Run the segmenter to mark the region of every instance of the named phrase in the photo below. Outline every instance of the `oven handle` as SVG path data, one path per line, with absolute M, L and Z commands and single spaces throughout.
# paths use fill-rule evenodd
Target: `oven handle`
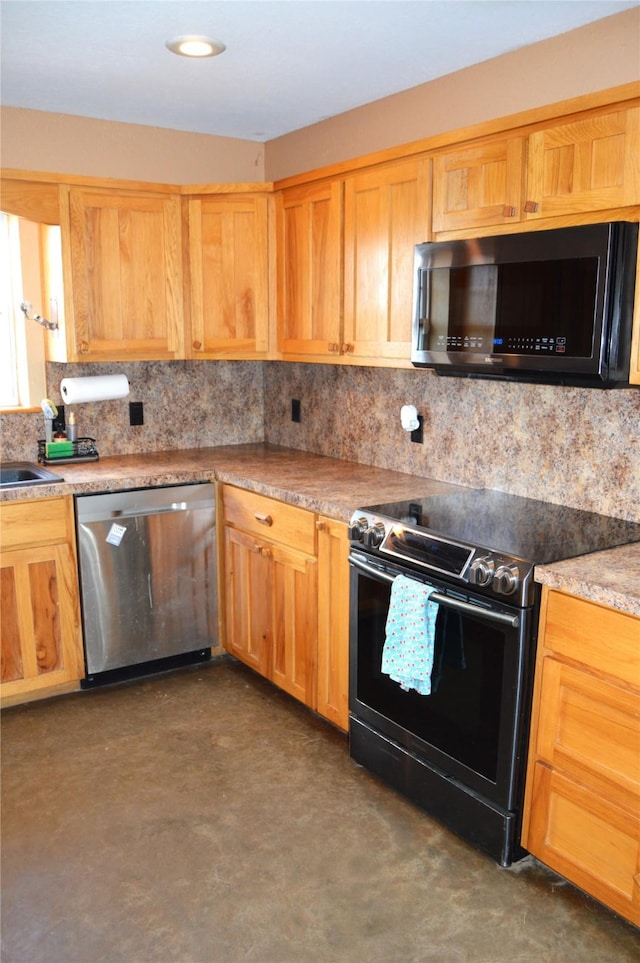
M 515 628 L 519 627 L 520 621 L 519 616 L 514 616 L 486 609 L 468 602 L 450 597 L 434 591 L 429 596 L 430 600 L 453 609 L 476 616 L 480 615 L 485 618 Z M 364 573 L 389 583 L 393 583 L 396 577 L 380 570 L 370 568 L 366 563 L 349 554 L 349 563 Z

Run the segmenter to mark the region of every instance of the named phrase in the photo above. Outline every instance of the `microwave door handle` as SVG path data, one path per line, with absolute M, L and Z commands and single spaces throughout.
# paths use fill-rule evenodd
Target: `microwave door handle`
M 484 608 L 465 601 L 450 597 L 434 591 L 429 596 L 430 600 L 460 612 L 472 615 L 476 617 L 481 616 L 487 619 L 516 629 L 520 622 L 519 616 L 514 616 Z M 378 569 L 373 569 L 364 562 L 349 554 L 349 563 L 364 573 L 391 584 L 395 581 L 395 576 Z M 416 579 L 421 584 L 429 584 L 423 583 Z
M 430 323 L 431 279 L 430 271 L 425 270 L 421 270 L 419 305 L 418 330 L 417 349 L 424 352 L 427 348 L 427 339 Z

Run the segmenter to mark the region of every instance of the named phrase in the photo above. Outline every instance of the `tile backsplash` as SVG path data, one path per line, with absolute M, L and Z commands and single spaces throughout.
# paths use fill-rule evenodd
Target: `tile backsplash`
M 63 377 L 124 373 L 130 381 L 130 396 L 124 400 L 74 405 L 79 435 L 94 437 L 101 456 L 262 441 L 471 486 L 490 488 L 640 521 L 640 389 L 600 390 L 438 377 L 429 371 L 273 362 L 196 361 L 47 365 L 48 390 L 54 403 L 60 403 L 59 385 Z M 36 460 L 38 439 L 44 435 L 41 413 L 1 415 L 0 456 L 5 460 Z M 414 444 L 400 425 L 400 407 L 413 403 L 424 418 L 424 443 Z M 144 425 L 129 424 L 129 401 L 144 403 Z M 301 422 L 291 421 L 291 399 L 300 400 Z
M 265 438 L 269 442 L 476 487 L 484 487 L 640 521 L 640 389 L 602 390 L 440 377 L 428 370 L 402 370 L 270 362 L 265 365 Z M 423 444 L 414 443 L 400 425 L 400 410 L 403 404 L 413 404 L 424 419 Z M 291 398 L 300 400 L 301 422 L 291 422 Z
M 56 405 L 61 404 L 60 383 L 63 377 L 78 377 L 122 373 L 128 376 L 130 393 L 127 399 L 65 406 L 65 415 L 71 408 L 75 411 L 79 436 L 93 437 L 101 456 L 151 451 L 213 446 L 263 440 L 264 427 L 263 391 L 263 365 L 259 362 L 188 362 L 184 361 L 89 364 L 47 364 L 47 381 L 49 396 Z M 36 460 L 37 441 L 44 433 L 43 416 L 39 413 L 1 415 L 0 456 L 5 460 Z M 129 402 L 143 402 L 143 425 L 130 426 Z

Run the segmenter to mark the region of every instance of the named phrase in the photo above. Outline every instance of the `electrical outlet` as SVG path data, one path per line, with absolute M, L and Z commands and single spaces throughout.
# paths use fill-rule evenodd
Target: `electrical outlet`
M 292 399 L 291 404 L 291 420 L 298 423 L 301 422 L 301 404 L 300 400 L 296 399 Z
M 129 410 L 130 426 L 140 426 L 144 424 L 143 406 L 143 402 L 129 402 Z
M 60 404 L 56 406 L 58 413 L 56 417 L 52 422 L 52 428 L 54 435 L 59 432 L 65 432 L 66 428 L 65 413 L 65 406 Z
M 422 415 L 418 415 L 419 426 L 414 430 L 410 433 L 410 438 L 412 442 L 423 444 L 423 429 L 424 419 Z

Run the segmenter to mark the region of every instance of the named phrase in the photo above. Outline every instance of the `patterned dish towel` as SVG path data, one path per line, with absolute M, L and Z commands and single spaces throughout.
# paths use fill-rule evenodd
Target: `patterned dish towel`
M 431 694 L 431 676 L 433 665 L 435 630 L 438 604 L 428 600 L 434 589 L 406 576 L 398 575 L 393 582 L 390 604 L 386 625 L 386 634 L 382 657 L 381 671 L 407 691 L 414 689 L 421 695 Z

